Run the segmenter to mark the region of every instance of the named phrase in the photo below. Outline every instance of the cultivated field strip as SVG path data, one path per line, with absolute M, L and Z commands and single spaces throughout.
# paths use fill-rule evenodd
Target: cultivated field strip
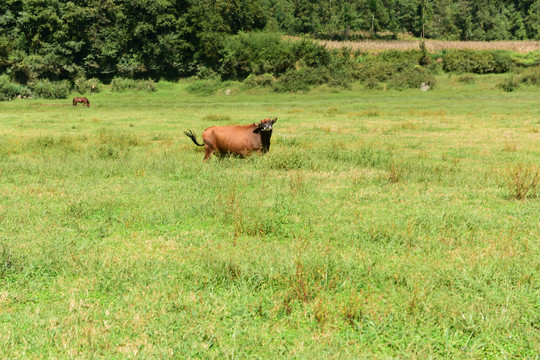
M 540 50 L 540 41 L 447 41 L 426 39 L 425 44 L 428 51 L 433 52 L 438 52 L 447 49 L 456 49 L 461 50 L 465 49 L 474 50 L 504 50 L 525 53 Z M 397 50 L 401 51 L 408 50 L 419 50 L 420 40 L 377 40 L 347 41 L 313 40 L 331 49 L 338 48 L 349 48 L 355 51 L 357 50 L 372 53 L 377 53 L 392 50 Z M 289 37 L 287 38 L 295 39 L 295 37 Z

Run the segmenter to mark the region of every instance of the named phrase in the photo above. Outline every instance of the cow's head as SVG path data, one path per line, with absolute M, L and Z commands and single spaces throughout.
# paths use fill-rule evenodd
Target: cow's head
M 252 132 L 257 133 L 271 131 L 273 130 L 273 125 L 277 120 L 277 118 L 271 119 L 272 118 L 268 118 L 266 119 L 262 119 L 260 123 L 256 124 L 256 129 Z

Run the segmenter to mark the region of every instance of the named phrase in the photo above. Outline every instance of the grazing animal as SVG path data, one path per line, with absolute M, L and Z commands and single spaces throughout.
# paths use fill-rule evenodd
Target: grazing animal
M 88 107 L 90 106 L 90 104 L 89 100 L 85 97 L 77 97 L 73 98 L 73 106 L 76 106 L 78 102 L 79 103 L 82 103 Z
M 228 154 L 236 154 L 244 157 L 254 151 L 266 153 L 270 147 L 270 139 L 272 134 L 273 126 L 277 119 L 266 118 L 260 122 L 247 125 L 227 126 L 213 126 L 206 129 L 202 134 L 203 144 L 198 143 L 195 135 L 192 131 L 184 132 L 197 146 L 205 146 L 205 154 L 204 161 L 207 161 L 216 150 L 222 156 Z

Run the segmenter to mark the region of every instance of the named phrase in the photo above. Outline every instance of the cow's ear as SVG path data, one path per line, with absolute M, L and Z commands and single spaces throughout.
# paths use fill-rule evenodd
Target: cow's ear
M 272 119 L 272 123 L 273 125 L 276 121 L 277 123 L 277 118 L 273 118 L 275 119 Z
M 254 132 L 252 133 L 256 133 L 257 134 L 261 132 L 261 128 L 259 127 L 258 127 L 252 131 Z

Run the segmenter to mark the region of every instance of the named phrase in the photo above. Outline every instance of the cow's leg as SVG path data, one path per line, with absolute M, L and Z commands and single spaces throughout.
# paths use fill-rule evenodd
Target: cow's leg
M 212 155 L 215 151 L 216 150 L 208 146 L 205 146 L 205 156 L 203 160 L 203 161 L 207 161 Z

